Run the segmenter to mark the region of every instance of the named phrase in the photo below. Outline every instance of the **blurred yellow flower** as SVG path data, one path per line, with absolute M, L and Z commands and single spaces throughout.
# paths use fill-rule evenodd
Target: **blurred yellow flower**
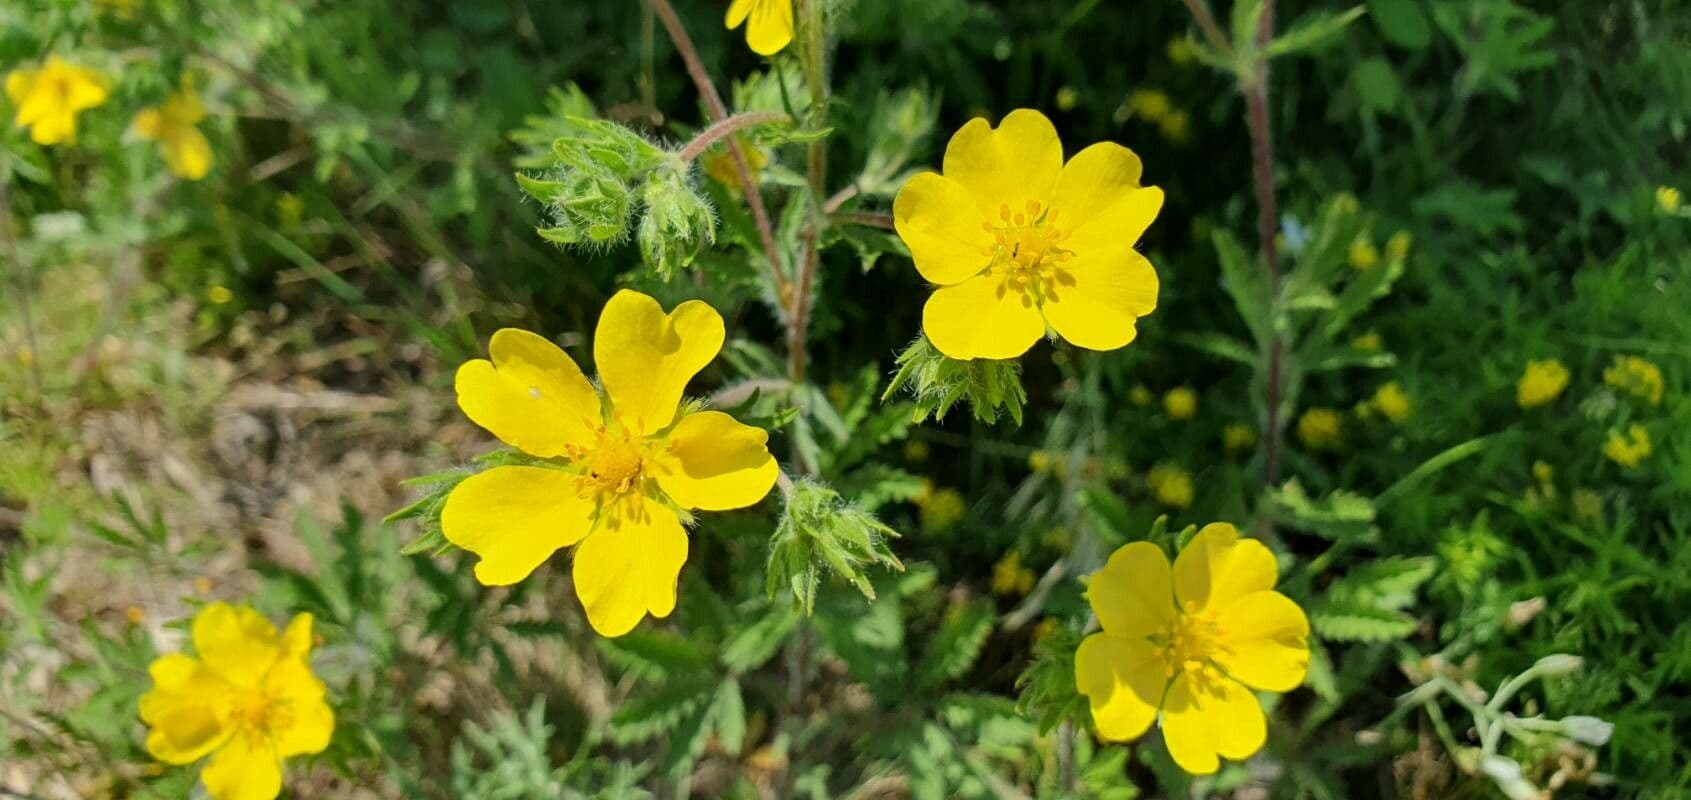
M 290 192 L 284 192 L 276 199 L 276 210 L 278 221 L 281 227 L 288 229 L 296 228 L 302 220 L 305 209 L 305 203 L 301 198 Z
M 1558 360 L 1552 359 L 1530 361 L 1517 385 L 1517 404 L 1524 409 L 1542 406 L 1556 399 L 1566 387 L 1569 379 L 1568 369 Z
M 730 150 L 724 146 L 711 148 L 702 158 L 703 170 L 706 176 L 720 185 L 731 194 L 739 194 L 742 190 L 738 170 Z M 749 171 L 756 181 L 768 163 L 768 158 L 763 149 L 741 138 L 735 137 L 740 149 L 746 160 Z
M 1635 356 L 1617 356 L 1611 366 L 1604 370 L 1604 383 L 1611 387 L 1646 401 L 1652 406 L 1659 405 L 1662 398 L 1664 387 L 1663 376 L 1658 366 L 1649 360 Z
M 325 700 L 325 687 L 311 672 L 312 615 L 298 614 L 282 632 L 256 611 L 219 602 L 205 606 L 192 621 L 191 636 L 197 657 L 174 652 L 154 660 L 149 668 L 153 687 L 139 699 L 139 715 L 150 729 L 145 742 L 146 751 L 161 762 L 184 766 L 211 755 L 199 777 L 213 800 L 273 800 L 281 791 L 283 762 L 286 758 L 320 752 L 329 744 L 335 719 Z
M 1198 397 L 1195 391 L 1190 387 L 1182 386 L 1170 390 L 1164 395 L 1163 404 L 1165 412 L 1172 420 L 1189 420 L 1195 416 L 1198 404 Z
M 1194 497 L 1194 489 L 1192 479 L 1189 473 L 1178 465 L 1162 463 L 1153 466 L 1147 475 L 1147 483 L 1157 501 L 1165 506 L 1176 509 L 1185 509 L 1189 507 Z
M 1572 495 L 1572 503 L 1576 518 L 1584 520 L 1595 520 L 1601 517 L 1603 512 L 1603 500 L 1601 495 L 1588 488 L 1582 487 L 1575 489 Z
M 1410 398 L 1403 390 L 1399 382 L 1394 380 L 1380 386 L 1374 394 L 1370 402 L 1374 410 L 1392 422 L 1402 422 L 1412 414 L 1412 404 Z
M 1546 462 L 1540 460 L 1534 462 L 1531 468 L 1534 478 L 1541 483 L 1550 483 L 1554 477 L 1554 470 L 1552 466 Z
M 907 462 L 914 463 L 921 463 L 926 461 L 930 455 L 930 447 L 925 441 L 917 440 L 908 440 L 904 447 L 904 457 Z
M 1665 214 L 1676 214 L 1681 206 L 1682 199 L 1680 191 L 1676 188 L 1667 186 L 1659 186 L 1655 192 L 1655 197 L 1658 208 Z
M 1224 427 L 1222 437 L 1224 448 L 1228 451 L 1236 454 L 1250 451 L 1256 445 L 1256 433 L 1251 426 L 1241 423 L 1231 423 Z
M 1381 350 L 1383 345 L 1382 338 L 1377 332 L 1370 332 L 1357 337 L 1351 342 L 1351 346 L 1356 349 L 1366 352 L 1377 352 Z
M 1158 122 L 1174 107 L 1168 96 L 1159 89 L 1136 89 L 1128 96 L 1127 105 L 1133 114 L 1153 122 Z
M 747 43 L 752 50 L 761 55 L 770 56 L 779 52 L 792 41 L 794 34 L 794 15 L 793 0 L 733 0 L 726 13 L 725 25 L 727 29 L 735 29 L 745 22 Z
M 1266 741 L 1266 718 L 1253 690 L 1287 692 L 1303 683 L 1309 658 L 1307 617 L 1296 603 L 1273 589 L 1279 573 L 1275 557 L 1261 542 L 1241 538 L 1232 524 L 1216 523 L 1204 527 L 1179 554 L 1171 568 L 1163 550 L 1145 541 L 1120 547 L 1087 585 L 1086 594 L 1103 630 L 1084 639 L 1075 656 L 1076 688 L 1087 697 L 1099 737 L 1113 742 L 1137 739 L 1160 717 L 1165 744 L 1178 766 L 1191 774 L 1213 774 L 1221 757 L 1242 761 L 1258 751 Z
M 1001 558 L 993 567 L 992 588 L 996 594 L 1007 596 L 1022 596 L 1030 592 L 1036 580 L 1034 573 L 1022 564 L 1019 552 L 1011 551 Z
M 1031 471 L 1038 473 L 1053 471 L 1057 458 L 1052 454 L 1043 450 L 1035 450 L 1028 456 L 1028 466 Z
M 202 179 L 208 172 L 214 160 L 210 143 L 196 126 L 205 116 L 202 104 L 191 86 L 185 83 L 182 89 L 168 98 L 160 105 L 142 109 L 134 118 L 133 126 L 140 138 L 158 142 L 163 150 L 168 168 L 173 174 L 190 181 Z
M 7 75 L 5 83 L 6 95 L 17 109 L 15 120 L 16 127 L 29 127 L 31 138 L 37 144 L 54 145 L 74 138 L 77 117 L 82 111 L 101 105 L 108 98 L 108 91 L 101 76 L 91 69 L 72 65 L 55 56 L 49 56 L 40 68 L 16 68 Z
M 1634 468 L 1653 453 L 1651 438 L 1648 433 L 1641 425 L 1635 423 L 1630 425 L 1624 435 L 1617 429 L 1610 429 L 1603 450 L 1604 454 L 1612 461 L 1625 468 Z
M 234 298 L 233 292 L 227 287 L 220 285 L 212 285 L 207 290 L 207 298 L 210 303 L 217 305 L 222 305 L 231 302 Z
M 954 526 L 966 516 L 967 504 L 960 492 L 951 488 L 940 488 L 926 493 L 924 497 L 918 499 L 919 513 L 923 529 L 931 533 L 943 532 Z
M 1166 54 L 1170 62 L 1178 66 L 1188 66 L 1197 60 L 1198 53 L 1197 44 L 1189 36 L 1181 35 L 1170 39 L 1166 46 Z
M 1058 89 L 1055 96 L 1055 105 L 1061 111 L 1070 111 L 1078 104 L 1079 98 L 1079 92 L 1071 86 L 1066 85 Z
M 1190 137 L 1190 114 L 1183 109 L 1175 109 L 1162 116 L 1158 123 L 1160 133 L 1169 141 L 1177 144 L 1186 142 Z
M 1373 269 L 1379 261 L 1379 252 L 1372 242 L 1364 236 L 1356 239 L 1351 245 L 1348 252 L 1348 261 L 1353 268 L 1360 271 L 1365 271 Z
M 1335 450 L 1343 443 L 1343 417 L 1339 412 L 1329 408 L 1316 407 L 1306 410 L 1300 417 L 1297 423 L 1297 434 L 1301 442 L 1311 450 Z
M 1023 109 L 1010 112 L 995 130 L 983 118 L 972 119 L 950 139 L 941 173 L 921 173 L 904 184 L 894 201 L 894 225 L 923 277 L 939 286 L 923 308 L 923 329 L 942 354 L 957 360 L 1015 358 L 1028 350 L 1049 328 L 1066 341 L 1090 350 L 1113 350 L 1135 339 L 1137 319 L 1155 310 L 1159 282 L 1151 263 L 1132 248 L 1155 218 L 1164 200 L 1160 188 L 1140 186 L 1141 162 L 1131 150 L 1112 143 L 1092 144 L 1064 164 L 1062 145 L 1050 120 L 1038 111 Z
M 1031 633 L 1031 641 L 1038 642 L 1055 632 L 1060 626 L 1058 622 L 1055 618 L 1045 618 L 1035 625 Z
M 1407 231 L 1398 231 L 1389 238 L 1386 244 L 1386 251 L 1387 257 L 1393 260 L 1401 260 L 1406 258 L 1410 252 L 1412 245 L 1412 235 Z
M 201 576 L 195 578 L 193 582 L 193 587 L 196 593 L 203 595 L 209 593 L 213 587 L 213 582 L 208 578 Z
M 1132 387 L 1129 391 L 1129 401 L 1134 405 L 1143 407 L 1149 406 L 1154 402 L 1155 398 L 1150 389 L 1142 384 L 1139 384 Z
M 471 360 L 460 367 L 455 378 L 458 404 L 468 417 L 507 444 L 538 459 L 562 459 L 561 466 L 500 465 L 466 478 L 448 495 L 440 518 L 446 540 L 481 557 L 474 573 L 483 585 L 507 585 L 522 580 L 560 548 L 576 545 L 572 570 L 575 588 L 593 628 L 608 638 L 625 634 L 648 614 L 665 618 L 674 608 L 677 577 L 689 551 L 682 519 L 688 509 L 729 510 L 757 504 L 774 485 L 778 467 L 766 447 L 767 433 L 719 411 L 682 411 L 681 400 L 689 379 L 716 357 L 724 341 L 724 321 L 712 307 L 700 301 L 683 302 L 667 315 L 654 298 L 626 289 L 609 299 L 599 320 L 592 346 L 603 398 L 566 353 L 542 336 L 512 328 L 496 332 L 489 346 L 491 360 Z
M 145 619 L 145 611 L 141 606 L 135 605 L 130 605 L 125 608 L 124 613 L 126 621 L 132 625 L 140 625 Z

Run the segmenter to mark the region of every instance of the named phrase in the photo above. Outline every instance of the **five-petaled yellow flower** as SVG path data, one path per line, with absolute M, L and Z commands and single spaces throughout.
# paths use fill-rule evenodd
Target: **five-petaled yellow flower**
M 1077 650 L 1075 664 L 1077 687 L 1088 698 L 1097 732 L 1105 740 L 1126 741 L 1142 735 L 1160 715 L 1165 743 L 1177 764 L 1191 774 L 1211 774 L 1219 768 L 1219 756 L 1241 761 L 1259 750 L 1266 740 L 1266 716 L 1252 690 L 1287 692 L 1302 684 L 1309 659 L 1307 617 L 1294 601 L 1273 590 L 1279 569 L 1272 553 L 1258 541 L 1240 538 L 1233 525 L 1217 522 L 1203 528 L 1179 554 L 1171 568 L 1163 550 L 1149 542 L 1135 542 L 1118 549 L 1088 584 L 1086 594 L 1103 630 L 1086 638 Z
M 5 83 L 6 94 L 16 109 L 15 124 L 19 127 L 29 127 L 32 140 L 40 145 L 52 145 L 72 139 L 75 133 L 77 114 L 101 104 L 108 98 L 108 90 L 98 73 L 91 69 L 70 64 L 55 56 L 50 56 L 39 69 L 18 68 L 8 73 Z
M 320 752 L 329 744 L 335 719 L 325 700 L 325 687 L 310 670 L 309 655 L 312 644 L 312 615 L 297 614 L 280 634 L 270 621 L 251 608 L 218 602 L 202 608 L 191 625 L 191 637 L 198 657 L 175 653 L 160 657 L 148 667 L 154 687 L 139 699 L 139 716 L 150 728 L 144 747 L 156 760 L 171 764 L 189 764 L 211 755 L 200 777 L 213 800 L 273 800 L 281 791 L 283 758 Z
M 457 401 L 467 416 L 507 444 L 537 458 L 555 460 L 556 466 L 512 465 L 494 467 L 464 480 L 449 494 L 440 519 L 447 540 L 481 557 L 474 574 L 485 585 L 507 585 L 522 580 L 560 548 L 576 545 L 573 568 L 575 590 L 595 631 L 610 638 L 628 633 L 647 613 L 664 618 L 674 609 L 677 580 L 689 550 L 682 522 L 690 509 L 727 510 L 754 505 L 772 489 L 779 468 L 767 448 L 767 433 L 718 411 L 679 412 L 687 381 L 719 354 L 725 335 L 722 317 L 703 301 L 685 301 L 668 314 L 649 296 L 624 289 L 605 304 L 592 346 L 603 398 L 568 355 L 544 337 L 516 329 L 500 329 L 490 341 L 491 360 L 467 361 L 456 374 Z
M 1530 360 L 1517 385 L 1517 403 L 1523 409 L 1545 405 L 1559 396 L 1565 388 L 1569 380 L 1569 372 L 1558 359 Z
M 158 142 L 163 150 L 167 166 L 172 173 L 187 180 L 199 180 L 207 174 L 213 162 L 213 155 L 209 141 L 197 127 L 197 123 L 204 118 L 205 113 L 199 98 L 191 86 L 185 85 L 179 92 L 170 96 L 160 105 L 142 109 L 134 118 L 133 125 L 137 134 L 146 140 Z
M 1151 263 L 1133 248 L 1163 206 L 1162 190 L 1140 185 L 1141 161 L 1131 150 L 1113 143 L 1093 144 L 1064 164 L 1062 145 L 1050 120 L 1038 111 L 1023 109 L 1009 113 L 996 129 L 979 117 L 966 124 L 951 138 L 943 159 L 943 173 L 921 173 L 903 185 L 894 202 L 894 223 L 922 276 L 939 287 L 924 306 L 923 329 L 935 348 L 952 359 L 1009 359 L 1022 355 L 1050 328 L 1070 343 L 1093 350 L 1112 350 L 1134 340 L 1137 319 L 1155 310 L 1159 282 Z
M 794 34 L 794 15 L 793 0 L 733 0 L 726 14 L 726 28 L 733 29 L 745 22 L 747 43 L 752 50 L 760 55 L 771 56 L 779 52 L 792 41 Z

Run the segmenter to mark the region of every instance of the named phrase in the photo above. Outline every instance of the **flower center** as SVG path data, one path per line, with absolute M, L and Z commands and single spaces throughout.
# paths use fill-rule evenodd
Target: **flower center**
M 1195 602 L 1186 602 L 1175 616 L 1170 628 L 1156 639 L 1156 652 L 1165 662 L 1165 674 L 1171 678 L 1183 673 L 1192 681 L 1202 684 L 1223 677 L 1214 659 L 1229 652 L 1226 642 L 1227 632 L 1215 618 L 1201 614 Z
M 1013 212 L 1008 203 L 1000 205 L 998 223 L 983 222 L 983 230 L 993 235 L 993 243 L 982 250 L 982 254 L 990 258 L 988 274 L 1001 278 L 1006 288 L 1033 294 L 1042 297 L 1054 290 L 1059 278 L 1057 266 L 1071 258 L 1073 254 L 1060 246 L 1070 234 L 1057 228 L 1058 209 L 1043 207 L 1038 201 L 1029 201 L 1022 212 Z
M 586 471 L 577 482 L 583 496 L 601 495 L 620 496 L 628 493 L 638 487 L 644 469 L 645 451 L 642 441 L 618 425 L 615 430 L 601 429 L 597 446 L 585 455 L 581 462 Z
M 262 691 L 250 691 L 236 700 L 235 719 L 238 729 L 249 733 L 269 735 L 288 728 L 292 723 L 292 711 L 287 701 L 270 695 Z

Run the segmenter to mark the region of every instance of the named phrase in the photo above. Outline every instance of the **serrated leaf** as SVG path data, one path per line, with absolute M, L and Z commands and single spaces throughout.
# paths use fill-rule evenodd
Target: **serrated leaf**
M 1347 27 L 1366 12 L 1362 6 L 1357 6 L 1337 14 L 1325 11 L 1312 12 L 1304 15 L 1271 41 L 1266 50 L 1269 57 L 1279 57 L 1317 50 L 1331 43 Z
M 1260 346 L 1269 341 L 1270 336 L 1269 317 L 1271 304 L 1264 270 L 1260 269 L 1254 259 L 1247 255 L 1239 241 L 1228 232 L 1218 229 L 1213 236 L 1213 243 L 1216 249 L 1223 287 L 1228 293 L 1256 343 Z
M 609 737 L 620 746 L 646 741 L 673 730 L 686 718 L 706 710 L 706 706 L 714 697 L 719 684 L 711 675 L 679 676 L 655 693 L 627 700 L 612 714 L 608 726 Z
M 722 648 L 721 661 L 733 671 L 746 672 L 761 666 L 769 660 L 797 627 L 802 618 L 788 606 L 773 605 L 750 625 L 731 636 Z
M 601 651 L 612 661 L 647 678 L 695 674 L 710 669 L 714 660 L 707 646 L 668 632 L 654 629 L 638 629 L 620 637 L 597 640 Z
M 746 717 L 744 703 L 738 680 L 729 679 L 722 683 L 717 693 L 712 707 L 711 720 L 721 747 L 730 754 L 738 754 L 743 747 L 746 731 Z
M 930 642 L 915 672 L 918 691 L 926 691 L 936 688 L 944 682 L 958 678 L 973 665 L 992 630 L 993 616 L 989 606 L 978 603 L 955 609 L 947 618 Z
M 1401 612 L 1361 603 L 1328 601 L 1311 611 L 1310 618 L 1312 627 L 1322 637 L 1330 640 L 1357 642 L 1383 642 L 1402 638 L 1412 633 L 1417 625 L 1415 619 Z

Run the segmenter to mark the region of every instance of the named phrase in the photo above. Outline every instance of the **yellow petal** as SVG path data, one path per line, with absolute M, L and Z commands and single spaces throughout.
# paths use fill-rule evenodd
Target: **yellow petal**
M 776 481 L 778 466 L 767 448 L 767 433 L 762 429 L 742 424 L 724 412 L 706 411 L 685 416 L 670 433 L 666 452 L 657 465 L 656 479 L 663 491 L 681 507 L 709 510 L 737 509 L 755 504 L 767 494 Z
M 747 42 L 751 49 L 760 55 L 769 56 L 776 54 L 791 42 L 794 32 L 793 6 L 791 0 L 760 0 L 754 4 L 747 27 Z
M 287 727 L 272 732 L 278 757 L 284 757 L 321 752 L 328 744 L 334 728 L 334 715 L 325 702 L 325 688 L 303 661 L 285 659 L 278 662 L 266 679 L 266 690 L 269 696 L 282 699 L 287 703 L 288 714 L 283 719 Z
M 759 0 L 733 0 L 727 11 L 725 21 L 725 28 L 732 29 L 737 27 L 745 20 Z
M 138 112 L 132 120 L 132 125 L 139 137 L 149 141 L 158 139 L 162 131 L 162 115 L 157 107 L 147 107 Z
M 1134 542 L 1117 549 L 1101 570 L 1092 576 L 1086 590 L 1087 597 L 1105 632 L 1118 637 L 1141 637 L 1167 628 L 1175 610 L 1169 562 L 1160 548 L 1148 542 Z
M 31 140 L 40 145 L 52 145 L 67 141 L 75 136 L 75 117 L 72 112 L 55 110 L 38 117 L 30 126 Z
M 923 329 L 929 339 L 940 352 L 953 359 L 1010 359 L 1022 355 L 1044 334 L 1045 324 L 1038 309 L 1024 293 L 1007 288 L 999 277 L 982 275 L 952 286 L 938 288 L 927 302 L 923 312 Z
M 309 613 L 299 613 L 289 622 L 282 632 L 281 645 L 282 656 L 287 658 L 306 659 L 313 644 L 313 630 L 314 616 Z
M 930 172 L 916 175 L 903 185 L 895 198 L 893 213 L 895 230 L 910 250 L 917 270 L 929 283 L 950 285 L 976 275 L 988 266 L 991 258 L 985 251 L 993 244 L 992 235 L 981 227 L 987 221 L 979 212 L 969 191 L 955 180 Z
M 472 360 L 460 366 L 454 382 L 459 405 L 468 417 L 506 443 L 537 457 L 563 456 L 569 447 L 590 445 L 601 422 L 599 401 L 592 387 L 574 361 L 553 343 L 531 332 L 507 328 L 495 333 L 490 343 L 491 360 Z
M 183 654 L 169 654 L 154 661 L 148 668 L 154 686 L 139 698 L 139 716 L 150 728 L 145 743 L 148 753 L 161 762 L 172 764 L 187 764 L 198 760 L 222 744 L 233 731 L 221 710 L 226 706 L 231 686 L 200 662 Z
M 213 800 L 274 800 L 281 791 L 281 760 L 270 740 L 261 736 L 244 734 L 233 737 L 209 762 L 201 774 L 201 779 Z
M 170 171 L 183 179 L 193 181 L 200 180 L 208 173 L 213 161 L 213 155 L 210 143 L 200 131 L 190 126 L 175 131 L 166 140 L 164 146 L 166 161 Z
M 1166 745 L 1175 761 L 1183 770 L 1195 775 L 1213 774 L 1219 768 L 1219 756 L 1240 761 L 1254 754 L 1266 742 L 1266 720 L 1260 705 L 1253 694 L 1236 681 L 1224 678 L 1196 682 L 1182 673 L 1170 685 L 1165 699 L 1162 726 Z
M 266 618 L 248 606 L 235 607 L 218 601 L 203 608 L 194 619 L 191 628 L 193 643 L 201 660 L 225 680 L 237 686 L 256 687 L 281 652 L 277 628 Z
M 1137 319 L 1152 312 L 1156 306 L 1160 282 L 1153 268 L 1145 258 L 1128 249 L 1110 253 L 1082 253 L 1057 267 L 1055 287 L 1045 293 L 1041 308 L 1046 320 L 1057 333 L 1072 344 L 1094 350 L 1111 350 L 1125 346 L 1135 338 Z
M 688 381 L 717 355 L 724 341 L 725 331 L 721 316 L 709 305 L 700 301 L 682 302 L 667 316 L 654 298 L 631 290 L 621 290 L 608 301 L 598 323 L 594 344 L 595 363 L 617 417 L 632 429 L 643 434 L 651 434 L 669 425 L 674 419 Z
M 1274 591 L 1258 591 L 1238 598 L 1220 611 L 1217 620 L 1226 632 L 1225 649 L 1215 660 L 1233 678 L 1256 689 L 1280 692 L 1290 691 L 1301 684 L 1306 674 L 1309 657 L 1309 623 L 1302 609 L 1286 596 Z
M 6 75 L 5 90 L 8 98 L 13 105 L 21 105 L 25 97 L 31 93 L 37 71 L 31 69 L 19 68 L 11 71 Z
M 441 515 L 442 532 L 448 541 L 481 557 L 475 569 L 476 579 L 486 586 L 507 585 L 521 581 L 558 549 L 579 542 L 593 528 L 594 502 L 578 495 L 573 474 L 557 469 L 526 466 L 500 466 L 474 475 L 457 485 L 448 496 Z
M 1100 250 L 1116 253 L 1132 248 L 1158 214 L 1163 202 L 1163 191 L 1157 187 L 1140 187 L 1141 165 L 1139 158 L 1130 150 L 1117 144 L 1105 142 L 1091 145 L 1074 156 L 1063 169 L 1057 184 L 1052 205 L 1059 211 L 1058 226 L 1069 235 L 1063 246 L 1081 255 Z
M 1088 697 L 1099 738 L 1114 741 L 1127 741 L 1142 735 L 1155 719 L 1165 686 L 1165 665 L 1144 639 L 1121 637 L 1100 632 L 1086 637 L 1076 652 L 1075 661 L 1076 682 L 1080 693 Z
M 1013 213 L 1021 211 L 1032 201 L 1049 206 L 1063 163 L 1062 147 L 1054 126 L 1041 112 L 1028 109 L 1018 109 L 1005 116 L 995 130 L 982 118 L 973 119 L 957 131 L 949 142 L 943 161 L 944 176 L 958 182 L 974 197 L 979 214 L 989 219 L 998 220 L 1002 206 L 1007 204 Z
M 1235 526 L 1225 523 L 1214 523 L 1204 527 L 1177 556 L 1174 565 L 1175 595 L 1180 604 L 1194 603 L 1200 609 L 1221 609 L 1244 595 L 1272 588 L 1277 580 L 1277 563 L 1273 554 L 1259 540 L 1240 539 Z
M 573 572 L 575 587 L 592 627 L 604 637 L 618 637 L 633 629 L 647 613 L 662 619 L 674 609 L 677 578 L 689 552 L 687 537 L 674 513 L 656 503 L 644 502 L 625 514 L 608 517 L 600 528 L 576 548 Z
M 104 103 L 109 93 L 98 73 L 88 68 L 76 67 L 70 69 L 66 95 L 64 101 L 68 107 L 76 111 L 86 110 Z

